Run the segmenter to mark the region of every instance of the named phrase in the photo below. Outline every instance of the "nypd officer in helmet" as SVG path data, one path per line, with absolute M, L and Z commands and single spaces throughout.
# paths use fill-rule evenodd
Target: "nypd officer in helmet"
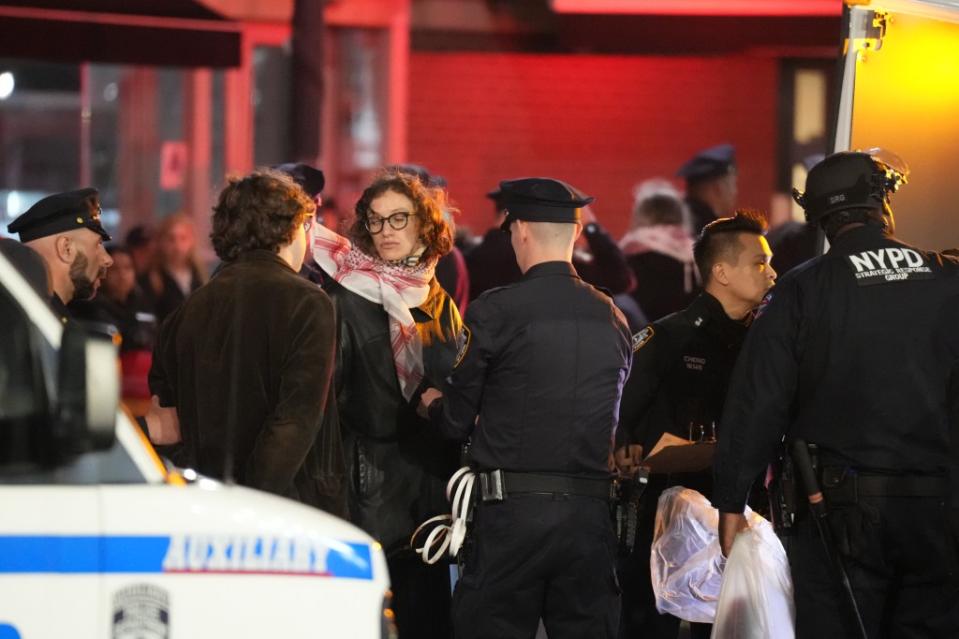
M 621 393 L 631 362 L 631 338 L 625 319 L 608 296 L 579 279 L 571 263 L 574 242 L 581 231 L 580 208 L 594 199 L 555 179 L 527 178 L 501 182 L 507 214 L 505 222 L 523 276 L 520 282 L 488 291 L 471 303 L 465 320 L 470 333 L 442 399 L 433 388 L 424 393 L 422 401 L 433 423 L 447 438 L 472 441 L 470 454 L 478 476 L 478 491 L 464 570 L 454 594 L 453 619 L 456 639 L 524 639 L 534 636 L 541 617 L 550 639 L 616 637 L 620 607 L 619 590 L 614 570 L 615 542 L 609 512 L 610 476 L 608 461 Z
M 816 446 L 814 473 L 827 513 L 821 540 L 809 508 L 798 510 L 788 550 L 795 592 L 797 638 L 863 636 L 847 593 L 831 564 L 824 538 L 843 562 L 866 637 L 959 637 L 958 531 L 950 530 L 947 475 L 957 462 L 950 450 L 947 382 L 956 357 L 947 345 L 955 341 L 956 327 L 942 324 L 951 302 L 959 292 L 959 264 L 944 255 L 911 247 L 895 238 L 889 197 L 907 177 L 902 162 L 875 150 L 832 154 L 810 170 L 804 194 L 794 193 L 811 223 L 820 225 L 830 242 L 829 251 L 782 276 L 750 330 L 733 375 L 723 415 L 715 468 L 714 504 L 720 512 L 720 542 L 727 555 L 737 532 L 746 526 L 742 513 L 751 481 L 776 455 L 783 437 L 788 449 L 805 449 L 795 439 Z
M 113 262 L 102 243 L 111 239 L 100 223 L 100 206 L 97 189 L 87 188 L 51 195 L 40 200 L 7 227 L 10 232 L 19 234 L 20 241 L 36 251 L 44 260 L 48 268 L 52 290 L 51 307 L 64 323 L 71 315 L 66 306 L 73 300 L 86 300 L 94 298 L 100 281 Z

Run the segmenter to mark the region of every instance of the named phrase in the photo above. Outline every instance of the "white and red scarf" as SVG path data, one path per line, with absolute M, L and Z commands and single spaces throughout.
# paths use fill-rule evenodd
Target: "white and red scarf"
M 683 264 L 684 268 L 684 289 L 686 293 L 691 293 L 696 285 L 700 285 L 700 276 L 695 267 L 693 251 L 694 241 L 687 230 L 683 227 L 678 225 L 653 225 L 655 226 L 637 227 L 626 233 L 618 245 L 624 254 L 628 256 L 651 252 L 667 255 Z
M 346 238 L 319 224 L 313 224 L 312 253 L 316 264 L 346 289 L 372 302 L 382 305 L 388 316 L 393 359 L 401 391 L 405 399 L 410 400 L 422 380 L 424 372 L 422 342 L 410 309 L 421 306 L 428 298 L 436 264 L 436 259 L 410 266 L 389 262 L 361 251 Z

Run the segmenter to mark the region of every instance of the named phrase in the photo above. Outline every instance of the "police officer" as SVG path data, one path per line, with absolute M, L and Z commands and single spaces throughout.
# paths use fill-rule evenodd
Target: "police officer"
M 71 317 L 66 305 L 75 299 L 84 300 L 93 298 L 107 269 L 113 263 L 102 242 L 112 240 L 100 223 L 101 209 L 96 188 L 87 188 L 48 196 L 36 203 L 7 227 L 10 232 L 19 234 L 20 241 L 35 250 L 44 259 L 49 271 L 52 294 L 49 304 L 64 323 Z
M 721 218 L 706 225 L 693 250 L 704 284 L 704 291 L 686 308 L 649 325 L 633 337 L 633 366 L 623 393 L 615 459 L 622 473 L 633 474 L 641 461 L 665 432 L 686 439 L 713 435 L 721 414 L 729 379 L 754 310 L 775 281 L 776 273 L 770 265 L 771 252 L 763 235 L 767 225 L 761 214 L 743 209 L 733 217 Z M 626 561 L 621 575 L 624 594 L 623 637 L 665 637 L 676 639 L 680 619 L 657 613 L 650 581 L 649 556 L 659 495 L 669 486 L 681 485 L 710 495 L 711 473 L 652 474 L 642 501 L 635 550 Z M 709 626 L 694 628 L 693 636 L 709 636 Z
M 751 482 L 774 456 L 781 441 L 803 440 L 817 446 L 818 478 L 827 510 L 829 536 L 843 560 L 868 637 L 959 637 L 957 541 L 948 528 L 946 472 L 958 462 L 949 452 L 947 378 L 955 358 L 939 339 L 955 333 L 955 326 L 943 327 L 944 302 L 959 291 L 958 264 L 941 254 L 913 248 L 895 238 L 889 196 L 907 176 L 900 161 L 871 152 L 842 152 L 827 157 L 809 172 L 805 194 L 794 194 L 810 221 L 821 226 L 830 242 L 829 252 L 785 274 L 768 297 L 746 340 L 730 385 L 715 465 L 714 505 L 720 510 L 720 543 L 727 554 L 738 530 L 744 528 L 743 508 Z M 855 623 L 810 515 L 800 512 L 788 549 L 795 593 L 798 638 L 856 636 Z
M 705 225 L 717 218 L 731 215 L 735 207 L 738 190 L 735 151 L 733 145 L 727 143 L 704 149 L 698 152 L 678 169 L 677 176 L 686 179 L 686 198 L 692 217 L 694 235 L 698 235 Z
M 432 401 L 438 393 L 431 388 L 422 396 L 432 421 L 446 437 L 462 440 L 471 437 L 471 454 L 482 490 L 477 499 L 471 533 L 473 540 L 452 602 L 456 638 L 532 638 L 541 617 L 551 639 L 616 636 L 619 614 L 619 591 L 614 569 L 615 542 L 609 512 L 610 475 L 608 461 L 621 391 L 631 360 L 630 335 L 624 318 L 608 297 L 579 279 L 571 263 L 573 245 L 581 229 L 580 208 L 593 200 L 558 179 L 527 178 L 501 182 L 507 216 L 502 229 L 508 230 L 523 278 L 515 284 L 491 290 L 470 304 L 466 320 L 470 333 L 442 400 Z

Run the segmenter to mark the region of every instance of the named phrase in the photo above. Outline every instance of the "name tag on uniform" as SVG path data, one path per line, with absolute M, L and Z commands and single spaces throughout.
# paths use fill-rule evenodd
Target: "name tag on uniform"
M 858 285 L 863 286 L 935 278 L 934 274 L 924 258 L 918 251 L 907 248 L 890 247 L 844 256 L 852 269 Z

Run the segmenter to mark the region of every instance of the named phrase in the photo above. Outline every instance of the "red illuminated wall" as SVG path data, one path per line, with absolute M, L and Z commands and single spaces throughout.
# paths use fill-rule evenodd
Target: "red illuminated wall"
M 682 58 L 623 56 L 413 52 L 410 63 L 409 159 L 447 177 L 451 196 L 464 212 L 458 221 L 481 233 L 491 224 L 491 206 L 483 195 L 504 178 L 543 175 L 561 178 L 598 198 L 593 210 L 617 237 L 627 229 L 633 184 L 654 176 L 672 176 L 679 165 L 697 149 L 728 140 L 737 146 L 740 175 L 740 204 L 767 209 L 774 188 L 776 152 L 777 59 L 748 57 Z

